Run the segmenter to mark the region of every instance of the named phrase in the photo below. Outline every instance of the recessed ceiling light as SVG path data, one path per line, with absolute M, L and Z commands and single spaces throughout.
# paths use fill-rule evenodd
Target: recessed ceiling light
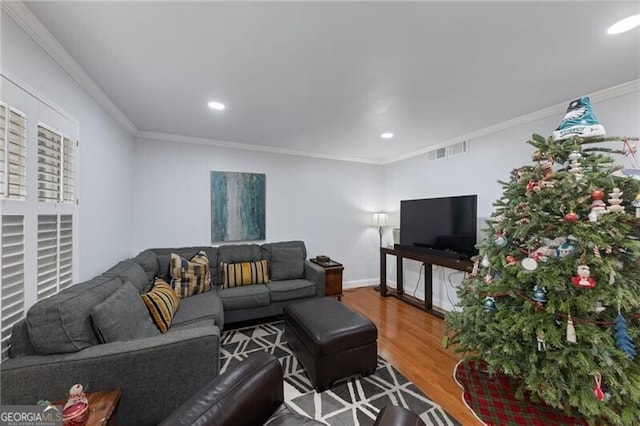
M 623 19 L 617 22 L 610 27 L 607 31 L 608 34 L 619 34 L 630 30 L 640 25 L 640 14 L 636 14 Z
M 394 134 L 390 132 L 386 132 L 384 133 L 383 133 L 379 136 L 383 139 L 392 139 L 394 136 Z
M 212 101 L 208 103 L 208 105 L 209 107 L 215 110 L 223 110 L 226 108 L 225 105 L 219 102 L 213 101 Z

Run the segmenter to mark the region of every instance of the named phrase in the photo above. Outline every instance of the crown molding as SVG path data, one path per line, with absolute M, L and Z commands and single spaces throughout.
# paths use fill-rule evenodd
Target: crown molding
M 142 139 L 156 140 L 210 146 L 240 150 L 262 152 L 275 154 L 307 157 L 361 163 L 379 165 L 383 164 L 381 161 L 357 157 L 344 156 L 318 153 L 266 146 L 232 142 L 212 139 L 171 134 L 146 131 L 137 131 L 136 137 Z
M 464 141 L 467 141 L 512 128 L 535 121 L 553 116 L 562 116 L 566 111 L 567 106 L 573 99 L 564 102 L 490 126 L 482 129 L 461 135 L 397 157 L 381 163 L 386 165 L 425 154 L 429 151 L 447 146 Z M 588 95 L 593 103 L 601 102 L 619 97 L 636 92 L 640 92 L 640 78 L 629 82 L 598 91 Z
M 69 76 L 73 79 L 120 124 L 134 136 L 138 130 L 135 126 L 127 117 L 112 101 L 72 57 L 47 29 L 21 1 L 0 1 L 0 7 L 52 58 L 56 61 Z

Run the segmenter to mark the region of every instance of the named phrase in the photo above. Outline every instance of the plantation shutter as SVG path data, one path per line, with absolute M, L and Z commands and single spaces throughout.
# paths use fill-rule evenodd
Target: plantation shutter
M 71 215 L 60 215 L 59 248 L 59 290 L 62 290 L 72 285 L 73 281 L 73 216 Z
M 72 140 L 65 138 L 63 145 L 63 160 L 64 158 L 63 167 L 63 201 L 72 203 L 75 201 L 74 196 L 74 176 L 75 170 L 74 166 L 75 158 L 75 144 Z
M 62 137 L 58 134 L 40 125 L 38 127 L 38 201 L 57 202 L 61 199 L 60 194 L 61 168 L 62 152 Z
M 5 170 L 6 164 L 6 143 L 7 137 L 6 132 L 7 128 L 6 123 L 6 106 L 0 103 L 0 196 L 5 195 L 6 178 L 6 174 Z
M 6 133 L 8 137 L 7 159 L 8 163 L 8 183 L 7 198 L 22 199 L 26 198 L 26 123 L 26 119 L 24 115 L 12 109 L 9 110 L 8 130 Z
M 25 247 L 24 240 L 24 216 L 18 215 L 2 215 L 2 240 L 1 244 L 2 250 L 1 262 L 2 261 L 1 273 L 2 285 L 0 291 L 2 304 L 1 315 L 2 324 L 0 345 L 1 351 L 1 357 L 4 361 L 8 356 L 8 340 L 11 333 L 11 326 L 24 316 L 24 289 L 25 285 L 24 272 Z
M 57 285 L 58 277 L 58 215 L 38 215 L 37 250 L 37 299 L 40 300 L 54 294 L 58 291 Z

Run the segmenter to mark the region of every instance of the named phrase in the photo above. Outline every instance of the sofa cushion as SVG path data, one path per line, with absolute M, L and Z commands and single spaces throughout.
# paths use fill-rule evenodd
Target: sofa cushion
M 268 289 L 265 285 L 253 285 L 249 286 L 243 286 L 221 290 L 219 293 L 225 311 L 254 308 L 262 306 L 266 306 L 270 304 L 270 293 Z
M 139 293 L 146 291 L 150 288 L 153 282 L 153 277 L 149 279 L 146 272 L 141 265 L 132 259 L 128 259 L 120 262 L 102 274 L 109 277 L 119 277 L 123 283 L 128 281 L 128 282 L 132 283 Z
M 273 281 L 282 280 L 297 279 L 304 278 L 304 260 L 305 262 L 304 251 L 299 247 L 274 247 L 272 251 L 272 258 L 269 264 L 271 276 Z
M 259 261 L 263 259 L 260 246 L 255 244 L 238 244 L 236 245 L 224 245 L 218 247 L 218 259 L 219 263 L 231 263 L 252 262 Z
M 210 271 L 212 279 L 217 276 L 218 254 L 217 247 L 212 247 L 205 246 L 201 247 L 164 248 L 150 249 L 157 257 L 159 268 L 158 272 L 155 276 L 160 277 L 168 282 L 171 280 L 170 271 L 170 257 L 172 253 L 174 253 L 184 258 L 189 259 L 196 255 L 199 251 L 205 251 L 209 260 Z
M 148 283 L 151 285 L 153 284 L 155 277 L 159 276 L 159 267 L 157 255 L 151 250 L 144 250 L 132 259 L 142 267 L 146 274 Z M 145 289 L 146 292 L 149 289 Z
M 268 264 L 266 260 L 262 260 L 257 262 L 246 262 L 230 264 L 225 263 L 221 263 L 219 268 L 222 275 L 222 288 L 230 288 L 240 286 L 256 284 L 265 284 L 269 282 Z
M 214 319 L 210 318 L 202 318 L 189 322 L 173 323 L 170 329 L 167 334 L 170 334 L 178 330 L 191 329 L 204 327 L 211 328 L 217 325 L 220 329 L 220 325 L 216 323 Z
M 137 288 L 130 282 L 126 282 L 102 302 L 98 304 L 92 309 L 91 316 L 96 333 L 101 343 L 108 343 L 116 341 L 125 341 L 155 336 L 160 334 L 139 294 Z
M 222 303 L 218 294 L 214 291 L 209 291 L 204 293 L 198 294 L 181 300 L 180 304 L 180 308 L 173 319 L 172 328 L 181 325 L 197 322 L 203 319 L 211 319 L 215 320 L 215 324 L 222 328 L 224 325 L 224 313 Z
M 316 295 L 316 286 L 314 282 L 304 279 L 296 279 L 290 280 L 273 281 L 266 285 L 269 288 L 270 292 L 271 301 L 274 302 L 290 300 L 302 298 L 313 297 Z
M 161 279 L 157 279 L 151 291 L 143 294 L 141 296 L 155 324 L 162 333 L 166 333 L 170 327 L 174 316 L 180 305 L 180 300 L 171 286 Z
M 211 282 L 209 268 L 209 262 L 207 254 L 203 251 L 199 251 L 195 256 L 188 260 L 172 252 L 170 260 L 171 285 L 179 298 L 183 298 L 210 290 L 211 286 Z
M 33 345 L 40 354 L 75 352 L 87 347 L 99 344 L 99 339 L 95 333 L 91 319 L 91 312 L 95 305 L 103 301 L 119 287 L 123 284 L 118 277 L 108 277 L 101 275 L 86 282 L 74 285 L 52 296 L 42 300 L 31 307 L 27 313 L 26 320 Z

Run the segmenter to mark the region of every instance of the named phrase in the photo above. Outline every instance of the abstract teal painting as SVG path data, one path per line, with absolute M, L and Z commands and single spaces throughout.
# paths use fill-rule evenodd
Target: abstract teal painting
M 212 242 L 242 241 L 265 240 L 265 174 L 211 171 L 211 228 Z

